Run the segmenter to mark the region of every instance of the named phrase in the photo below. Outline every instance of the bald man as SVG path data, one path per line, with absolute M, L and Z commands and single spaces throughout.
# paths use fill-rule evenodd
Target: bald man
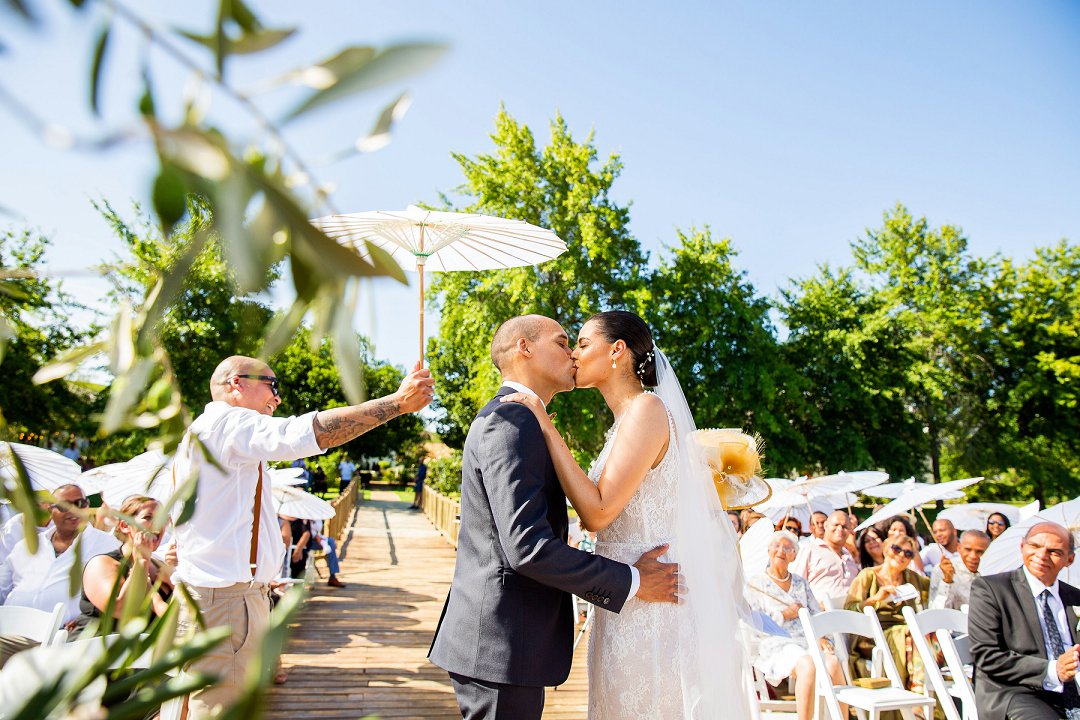
M 790 565 L 790 570 L 806 579 L 816 598 L 823 603 L 826 598 L 830 599 L 840 607 L 846 599 L 847 593 L 859 570 L 859 565 L 845 545 L 848 535 L 848 514 L 840 509 L 827 516 L 822 538 L 813 537 L 800 544 L 797 557 Z
M 187 699 L 187 718 L 202 718 L 236 701 L 249 665 L 259 661 L 256 650 L 269 622 L 268 586 L 277 576 L 285 550 L 279 530 L 264 462 L 287 461 L 318 454 L 349 441 L 395 417 L 420 410 L 433 399 L 433 382 L 428 371 L 417 365 L 392 395 L 355 405 L 286 418 L 272 417 L 280 402 L 278 378 L 267 364 L 252 357 L 234 356 L 223 360 L 213 372 L 209 387 L 212 401 L 192 424 L 173 462 L 173 479 L 179 484 L 197 477 L 196 509 L 190 520 L 175 529 L 177 569 L 172 578 L 181 581 L 198 604 L 207 626 L 230 626 L 234 635 L 187 669 L 218 675 L 220 683 Z M 182 605 L 179 634 L 195 630 L 195 609 Z
M 1022 567 L 1012 572 L 975 578 L 972 584 L 968 616 L 971 647 L 975 668 L 974 687 L 979 720 L 1051 720 L 1080 718 L 1080 698 L 1076 683 L 1080 649 L 1076 642 L 1077 617 L 1073 607 L 1080 604 L 1080 590 L 1059 580 L 1057 575 L 1074 561 L 1074 541 L 1070 532 L 1056 523 L 1044 522 L 1031 526 L 1020 545 Z

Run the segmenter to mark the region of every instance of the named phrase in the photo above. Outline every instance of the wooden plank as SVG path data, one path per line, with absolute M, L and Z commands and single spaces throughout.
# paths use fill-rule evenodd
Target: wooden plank
M 358 718 L 371 715 L 389 719 L 422 718 L 426 720 L 460 718 L 447 673 L 425 659 L 453 574 L 455 550 L 448 542 L 457 539 L 449 526 L 457 509 L 449 505 L 443 511 L 444 533 L 435 528 L 423 513 L 412 511 L 393 492 L 374 490 L 370 501 L 358 501 L 356 510 L 340 541 L 343 588 L 330 588 L 317 579 L 292 633 L 281 662 L 289 672 L 288 682 L 269 691 L 265 716 L 274 720 L 293 720 L 299 716 L 307 718 Z M 576 720 L 587 717 L 586 641 L 580 643 L 569 680 L 557 691 L 547 689 L 544 717 L 553 720 Z

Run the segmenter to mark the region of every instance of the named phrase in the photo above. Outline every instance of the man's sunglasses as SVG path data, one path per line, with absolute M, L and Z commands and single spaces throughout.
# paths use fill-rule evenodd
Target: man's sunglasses
M 68 511 L 71 506 L 78 509 L 85 509 L 89 508 L 90 504 L 89 500 L 85 498 L 80 498 L 75 500 L 58 502 L 50 505 L 50 508 L 56 510 L 60 510 L 64 512 Z
M 901 554 L 907 558 L 912 559 L 915 555 L 914 551 L 909 549 L 905 549 L 898 545 L 894 544 L 889 547 L 894 553 Z
M 268 383 L 270 386 L 272 394 L 276 397 L 279 397 L 279 383 L 277 378 L 273 376 L 250 374 L 237 374 L 232 377 L 259 380 Z

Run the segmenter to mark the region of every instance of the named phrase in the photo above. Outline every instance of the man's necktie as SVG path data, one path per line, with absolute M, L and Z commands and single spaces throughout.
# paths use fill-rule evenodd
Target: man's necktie
M 1048 655 L 1051 659 L 1055 659 L 1064 653 L 1065 649 L 1063 639 L 1053 611 L 1049 603 L 1051 595 L 1050 590 L 1045 590 L 1040 594 L 1042 615 L 1049 639 Z M 1068 720 L 1080 720 L 1080 692 L 1077 688 L 1076 679 L 1063 682 L 1066 713 Z

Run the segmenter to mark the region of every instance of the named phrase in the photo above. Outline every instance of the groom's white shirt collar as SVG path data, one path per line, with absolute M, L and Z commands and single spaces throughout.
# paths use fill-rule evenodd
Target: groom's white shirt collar
M 537 397 L 546 408 L 546 405 L 535 391 L 523 384 L 515 381 L 503 379 L 502 385 L 509 387 L 519 392 L 522 392 Z

